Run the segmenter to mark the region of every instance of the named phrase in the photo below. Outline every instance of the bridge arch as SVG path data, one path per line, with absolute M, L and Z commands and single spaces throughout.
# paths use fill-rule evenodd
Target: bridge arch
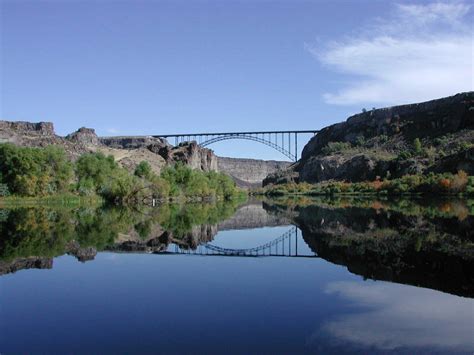
M 285 242 L 290 238 L 297 233 L 297 227 L 292 226 L 289 230 L 273 240 L 264 244 L 254 247 L 250 248 L 238 249 L 233 249 L 220 247 L 209 243 L 204 244 L 203 247 L 218 255 L 235 256 L 250 256 L 267 255 L 267 251 L 270 256 L 273 247 L 277 247 L 281 244 L 283 247 Z
M 205 147 L 218 142 L 228 140 L 237 139 L 248 140 L 258 142 L 266 145 L 276 150 L 284 155 L 288 158 L 293 161 L 297 161 L 296 155 L 288 150 L 269 140 L 255 136 L 241 134 L 237 135 L 230 135 L 218 136 L 205 141 L 199 144 L 200 146 Z

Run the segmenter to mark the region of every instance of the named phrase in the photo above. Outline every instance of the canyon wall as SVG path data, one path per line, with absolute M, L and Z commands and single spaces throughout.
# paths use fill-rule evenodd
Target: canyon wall
M 292 164 L 291 162 L 267 160 L 245 159 L 238 158 L 218 157 L 217 160 L 217 170 L 231 176 L 236 182 L 238 186 L 250 188 L 262 186 L 262 182 L 267 175 L 274 173 L 287 168 Z

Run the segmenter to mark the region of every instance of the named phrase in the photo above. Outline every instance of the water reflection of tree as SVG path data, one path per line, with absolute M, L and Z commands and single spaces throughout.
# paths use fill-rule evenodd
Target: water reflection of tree
M 113 207 L 107 208 L 103 207 L 55 208 L 42 206 L 34 207 L 22 207 L 0 210 L 0 261 L 7 262 L 20 258 L 35 257 L 51 258 L 81 248 L 93 248 L 100 251 L 114 244 L 119 234 L 131 234 L 135 233 L 143 239 L 158 237 L 152 234 L 154 230 L 165 231 L 176 239 L 184 238 L 196 225 L 215 224 L 233 214 L 238 206 L 238 201 L 228 201 L 211 204 L 162 205 L 158 208 L 148 208 L 132 209 Z

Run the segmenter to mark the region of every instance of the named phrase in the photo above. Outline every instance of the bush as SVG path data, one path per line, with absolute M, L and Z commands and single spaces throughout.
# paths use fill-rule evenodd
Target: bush
M 134 174 L 139 177 L 144 178 L 150 178 L 152 171 L 150 164 L 146 161 L 141 161 L 137 166 L 135 169 Z
M 455 174 L 452 180 L 451 185 L 451 190 L 456 193 L 464 191 L 467 187 L 468 181 L 469 176 L 468 175 L 465 171 L 461 170 L 456 174 Z
M 389 138 L 387 135 L 383 134 L 378 137 L 380 143 L 383 144 L 387 142 L 388 142 Z
M 421 142 L 419 138 L 415 138 L 413 145 L 414 153 L 417 155 L 421 155 L 423 152 L 423 150 Z
M 412 156 L 412 154 L 408 151 L 402 151 L 398 154 L 397 159 L 400 160 L 406 160 L 411 158 Z
M 356 143 L 354 143 L 358 146 L 364 146 L 366 144 L 366 140 L 364 136 L 360 135 L 362 136 L 357 136 L 356 141 Z
M 208 172 L 204 172 L 193 170 L 189 167 L 184 165 L 181 163 L 177 163 L 172 167 L 168 167 L 163 170 L 160 177 L 165 180 L 169 185 L 170 193 L 173 196 L 204 197 L 229 199 L 237 195 L 238 191 L 233 180 L 229 176 L 212 171 Z
M 351 144 L 348 142 L 329 142 L 326 146 L 322 148 L 322 153 L 327 155 L 331 154 L 345 151 L 351 148 Z

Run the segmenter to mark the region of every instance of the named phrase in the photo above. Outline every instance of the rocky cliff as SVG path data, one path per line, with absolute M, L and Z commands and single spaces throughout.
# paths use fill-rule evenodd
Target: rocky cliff
M 466 92 L 449 97 L 416 104 L 404 105 L 372 110 L 351 116 L 344 122 L 329 126 L 321 130 L 304 148 L 300 161 L 287 171 L 269 176 L 264 183 L 282 183 L 290 181 L 317 182 L 332 179 L 354 181 L 373 180 L 379 177 L 391 176 L 396 177 L 406 174 L 421 173 L 432 171 L 444 171 L 455 172 L 461 168 L 470 174 L 474 174 L 474 92 Z
M 56 134 L 52 123 L 48 122 L 33 123 L 29 122 L 20 122 L 0 121 L 0 143 L 10 143 L 21 146 L 42 147 L 50 145 L 57 145 L 63 147 L 72 160 L 77 159 L 81 154 L 89 152 L 102 152 L 107 155 L 112 155 L 123 166 L 132 171 L 141 161 L 146 160 L 151 164 L 153 170 L 158 174 L 164 166 L 181 162 L 195 169 L 206 171 L 217 171 L 217 159 L 212 150 L 202 148 L 195 142 L 187 142 L 175 147 L 171 146 L 165 139 L 148 136 L 136 137 L 132 136 L 116 137 L 98 137 L 93 129 L 83 127 L 65 137 L 60 136 Z

